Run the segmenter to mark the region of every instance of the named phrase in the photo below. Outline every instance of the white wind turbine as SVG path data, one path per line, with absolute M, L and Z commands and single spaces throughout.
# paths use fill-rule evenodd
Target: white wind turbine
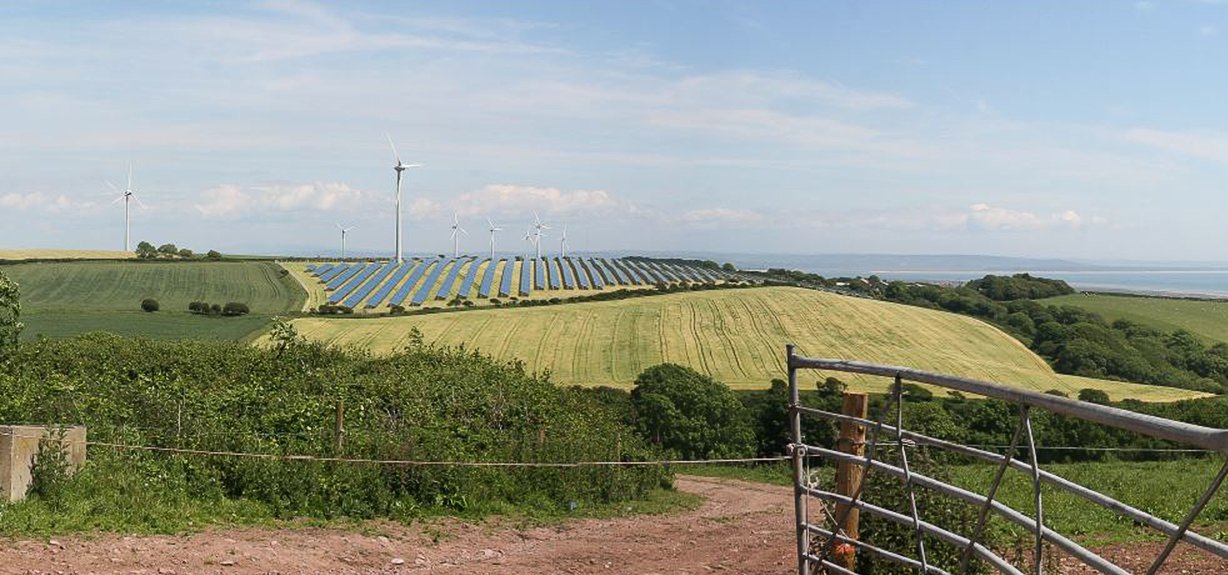
M 401 199 L 402 195 L 401 190 L 402 172 L 409 168 L 422 167 L 422 164 L 404 164 L 401 160 L 390 135 L 387 135 L 390 146 L 393 152 L 396 163 L 394 167 L 396 174 L 396 208 L 395 255 L 397 263 L 403 262 L 402 247 L 401 204 Z
M 560 240 L 560 254 L 562 258 L 567 258 L 567 225 L 568 224 L 564 223 Z
M 129 163 L 127 186 L 123 191 L 109 181 L 105 183 L 116 193 L 120 195 L 113 200 L 112 204 L 122 200 L 124 201 L 124 224 L 125 228 L 124 237 L 124 252 L 130 251 L 130 201 L 135 200 L 143 209 L 145 206 L 135 195 L 132 185 L 132 164 Z
M 537 242 L 537 238 L 534 234 L 534 231 L 531 225 L 527 230 L 525 235 L 523 239 L 528 242 L 532 245 L 536 246 Z
M 495 260 L 495 233 L 502 230 L 502 228 L 496 226 L 488 216 L 487 220 L 489 225 L 490 241 L 489 239 L 490 251 L 490 258 L 492 265 Z
M 451 235 L 454 245 L 454 258 L 459 257 L 459 238 L 460 234 L 468 235 L 468 232 L 459 226 L 458 214 L 454 211 L 454 220 L 451 228 L 452 230 Z
M 346 228 L 339 223 L 335 226 L 340 230 L 341 240 L 341 257 L 343 260 L 346 256 L 346 239 L 347 233 L 354 229 L 353 226 Z
M 543 230 L 550 229 L 549 226 L 541 222 L 536 211 L 534 209 L 534 224 L 532 230 L 534 237 L 534 243 L 536 250 L 536 258 L 539 262 L 542 258 L 541 253 L 541 241 L 543 234 Z

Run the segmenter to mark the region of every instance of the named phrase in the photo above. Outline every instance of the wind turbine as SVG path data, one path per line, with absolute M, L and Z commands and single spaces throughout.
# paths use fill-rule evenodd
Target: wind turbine
M 495 260 L 495 233 L 498 231 L 502 231 L 502 228 L 496 226 L 488 216 L 487 220 L 489 225 L 490 239 L 490 258 L 492 265 Z
M 339 223 L 335 226 L 340 230 L 341 238 L 341 258 L 345 260 L 346 254 L 346 236 L 348 232 L 355 228 L 352 226 L 348 228 L 344 227 Z
M 565 222 L 563 227 L 560 242 L 561 253 L 560 254 L 563 259 L 567 258 L 567 225 Z
M 127 184 L 126 188 L 121 192 L 115 185 L 108 181 L 105 182 L 114 192 L 121 195 L 112 201 L 112 205 L 120 200 L 124 201 L 125 228 L 124 239 L 124 252 L 130 251 L 130 201 L 135 199 L 140 207 L 145 208 L 145 205 L 135 195 L 132 186 L 132 165 L 130 161 L 129 166 Z
M 536 256 L 537 260 L 541 261 L 541 239 L 543 234 L 543 230 L 550 229 L 549 226 L 541 222 L 536 211 L 534 209 L 534 223 L 533 228 L 534 240 L 534 244 L 536 248 Z
M 451 227 L 452 230 L 451 235 L 454 245 L 454 258 L 459 257 L 459 234 L 468 235 L 468 232 L 459 225 L 458 215 L 455 211 L 453 224 Z
M 399 263 L 403 262 L 402 247 L 401 204 L 401 199 L 402 195 L 401 190 L 402 172 L 409 168 L 422 167 L 422 164 L 406 164 L 402 162 L 390 136 L 386 134 L 396 162 L 394 169 L 396 173 L 396 221 L 395 244 L 395 251 L 396 261 Z
M 534 230 L 531 225 L 527 230 L 525 235 L 523 239 L 536 247 L 537 242 L 537 238 L 534 234 Z

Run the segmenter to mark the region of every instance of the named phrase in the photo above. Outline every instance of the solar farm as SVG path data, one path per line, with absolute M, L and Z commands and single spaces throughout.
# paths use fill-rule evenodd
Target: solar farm
M 358 311 L 403 306 L 422 306 L 434 301 L 477 300 L 566 296 L 609 289 L 634 289 L 665 285 L 715 284 L 735 279 L 731 273 L 688 265 L 624 258 L 567 257 L 533 258 L 489 258 L 463 256 L 454 258 L 434 258 L 410 259 L 400 263 L 393 261 L 340 262 L 309 264 L 304 269 L 310 280 L 323 290 L 322 300 Z

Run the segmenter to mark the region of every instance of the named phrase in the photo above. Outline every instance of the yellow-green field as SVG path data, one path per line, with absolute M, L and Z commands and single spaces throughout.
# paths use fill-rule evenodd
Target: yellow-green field
M 1228 300 L 1204 300 L 1135 296 L 1073 294 L 1041 300 L 1044 304 L 1076 306 L 1098 314 L 1108 321 L 1124 319 L 1166 331 L 1184 329 L 1211 342 L 1228 342 Z
M 0 260 L 60 259 L 127 259 L 136 257 L 134 252 L 102 250 L 64 250 L 42 249 L 0 249 Z
M 625 300 L 513 309 L 503 308 L 405 317 L 353 319 L 301 318 L 293 321 L 301 335 L 332 344 L 359 346 L 381 354 L 405 345 L 412 327 L 417 327 L 429 342 L 472 347 L 500 358 L 522 360 L 529 370 L 550 371 L 554 381 L 564 384 L 629 386 L 643 368 L 666 361 L 688 365 L 736 388 L 765 388 L 772 378 L 784 378 L 784 344 L 794 342 L 802 354 L 902 365 L 1042 390 L 1059 389 L 1073 395 L 1086 386 L 1105 390 L 1115 399 L 1130 397 L 1148 400 L 1169 400 L 1201 395 L 1182 390 L 1061 376 L 1018 341 L 979 320 L 944 312 L 797 288 L 774 287 L 680 293 Z M 832 374 L 861 389 L 883 389 L 887 382 L 879 378 L 814 372 L 804 376 L 807 385 Z

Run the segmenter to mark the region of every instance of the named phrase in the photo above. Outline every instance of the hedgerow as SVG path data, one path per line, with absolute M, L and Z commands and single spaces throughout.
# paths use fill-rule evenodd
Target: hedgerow
M 378 358 L 356 351 L 333 349 L 291 338 L 288 344 L 265 349 L 229 343 L 165 342 L 92 334 L 72 339 L 31 341 L 0 369 L 0 421 L 12 423 L 86 425 L 91 441 L 212 451 L 393 460 L 489 462 L 509 461 L 558 462 L 647 459 L 654 454 L 612 411 L 598 404 L 592 394 L 556 387 L 545 377 L 527 373 L 520 364 L 498 362 L 467 349 L 431 347 L 417 338 L 399 354 Z M 122 500 L 137 470 L 162 501 L 194 500 L 258 503 L 270 517 L 412 517 L 430 510 L 469 513 L 512 507 L 549 511 L 636 498 L 669 481 L 667 472 L 655 466 L 629 467 L 523 468 L 386 465 L 154 453 L 91 445 L 89 466 L 66 486 L 67 497 L 98 502 Z M 338 412 L 343 413 L 343 435 L 336 436 Z

